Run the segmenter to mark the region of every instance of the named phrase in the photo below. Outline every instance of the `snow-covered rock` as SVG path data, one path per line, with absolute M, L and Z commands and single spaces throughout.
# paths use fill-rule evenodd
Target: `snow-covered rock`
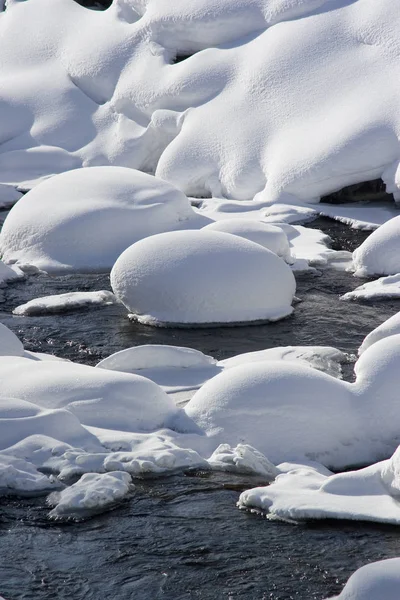
M 114 506 L 132 492 L 133 488 L 130 475 L 125 472 L 114 471 L 104 474 L 89 473 L 82 476 L 78 482 L 60 492 L 54 492 L 48 497 L 47 501 L 49 505 L 54 507 L 49 514 L 50 518 L 54 519 L 71 518 L 77 520 L 93 515 Z
M 229 219 L 219 220 L 206 226 L 204 230 L 220 231 L 233 234 L 253 241 L 270 250 L 282 258 L 287 262 L 292 262 L 288 239 L 282 228 L 256 220 L 233 218 Z
M 50 478 L 39 472 L 32 463 L 17 457 L 4 454 L 0 454 L 0 495 L 27 495 L 46 494 L 63 486 L 55 477 Z
M 0 288 L 4 286 L 7 282 L 16 280 L 20 279 L 24 276 L 21 270 L 17 267 L 12 267 L 5 264 L 0 260 Z
M 340 297 L 341 300 L 364 300 L 398 298 L 400 297 L 400 274 L 383 277 L 373 281 L 367 282 Z
M 214 470 L 225 471 L 229 472 L 261 475 L 268 481 L 273 481 L 280 472 L 265 456 L 256 449 L 246 444 L 239 444 L 233 448 L 228 444 L 221 444 L 213 453 L 208 460 L 208 462 Z
M 24 352 L 24 348 L 22 343 L 14 333 L 8 328 L 4 324 L 0 323 L 0 356 L 23 356 Z
M 295 282 L 292 272 L 282 259 L 254 242 L 226 233 L 200 230 L 165 233 L 142 240 L 128 248 L 118 259 L 111 272 L 111 285 L 117 299 L 123 303 L 139 322 L 154 325 L 183 324 L 188 325 L 200 324 L 235 323 L 262 320 L 277 320 L 292 313 L 291 303 L 295 290 Z
M 363 341 L 358 351 L 359 356 L 368 348 L 373 344 L 384 338 L 394 335 L 400 334 L 400 311 L 385 321 L 380 325 L 368 334 Z
M 372 233 L 353 253 L 353 259 L 356 276 L 365 277 L 376 275 L 394 275 L 400 273 L 400 255 L 398 251 L 400 244 L 400 215 L 389 220 Z
M 82 308 L 86 308 L 90 306 L 104 306 L 116 303 L 115 295 L 105 290 L 100 291 L 88 292 L 72 292 L 56 295 L 47 296 L 33 299 L 24 304 L 17 307 L 13 310 L 13 314 L 23 316 L 29 316 L 53 313 L 65 312 Z
M 45 181 L 29 192 L 12 208 L 5 221 L 0 236 L 0 250 L 6 263 L 28 263 L 46 271 L 71 270 L 109 270 L 121 252 L 136 241 L 153 234 L 174 229 L 189 221 L 194 214 L 186 197 L 171 185 L 152 176 L 130 169 L 119 167 L 95 167 L 67 172 Z
M 400 558 L 392 558 L 368 564 L 360 568 L 351 576 L 340 595 L 329 600 L 398 600 L 400 583 Z

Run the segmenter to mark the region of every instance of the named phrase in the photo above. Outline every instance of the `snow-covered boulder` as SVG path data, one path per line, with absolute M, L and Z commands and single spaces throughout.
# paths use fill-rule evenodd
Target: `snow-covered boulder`
M 62 361 L 37 361 L 16 357 L 7 357 L 0 361 L 1 394 L 5 396 L 19 398 L 33 402 L 42 408 L 53 409 L 64 408 L 73 414 L 85 425 L 125 431 L 153 431 L 172 422 L 178 411 L 174 403 L 157 384 L 141 376 L 110 371 Z
M 358 416 L 351 386 L 316 370 L 293 363 L 281 361 L 270 361 L 244 364 L 227 370 L 213 378 L 200 388 L 185 407 L 186 414 L 213 440 L 216 446 L 220 443 L 227 443 L 233 446 L 239 443 L 249 444 L 265 455 L 273 463 L 305 457 L 333 464 L 347 464 L 354 450 L 354 433 L 359 427 Z
M 33 299 L 22 305 L 17 306 L 13 311 L 13 315 L 28 316 L 66 312 L 93 306 L 105 306 L 113 304 L 116 302 L 115 296 L 110 292 L 105 289 L 100 291 L 84 292 L 72 292 L 56 295 L 47 296 Z
M 24 196 L 12 209 L 6 218 L 0 237 L 0 252 L 7 263 L 28 263 L 46 271 L 69 270 L 109 270 L 121 252 L 138 240 L 153 234 L 171 230 L 181 226 L 183 221 L 188 221 L 194 214 L 185 195 L 169 184 L 154 177 L 131 169 L 119 167 L 95 167 L 66 172 L 43 182 Z
M 368 348 L 372 345 L 380 340 L 390 336 L 400 334 L 400 311 L 385 321 L 366 336 L 358 350 L 358 354 L 360 355 Z
M 392 558 L 368 564 L 357 570 L 349 579 L 340 595 L 330 600 L 398 600 L 399 596 L 400 582 L 400 558 Z
M 365 277 L 375 275 L 394 275 L 400 272 L 400 216 L 391 219 L 382 225 L 369 236 L 353 254 L 353 260 L 356 276 Z
M 284 231 L 279 227 L 251 219 L 232 218 L 228 219 L 219 220 L 206 226 L 204 230 L 220 231 L 233 234 L 250 240 L 257 243 L 270 250 L 288 262 L 292 261 L 290 253 L 289 241 Z
M 295 282 L 292 272 L 282 259 L 258 244 L 226 233 L 200 230 L 165 233 L 142 240 L 128 248 L 117 260 L 111 272 L 111 284 L 115 295 L 140 322 L 153 325 L 186 324 L 236 323 L 260 320 L 277 320 L 292 313 L 291 303 L 295 290 Z
M 4 324 L 0 323 L 0 356 L 23 356 L 24 352 L 24 348 L 22 343 L 14 333 L 8 328 Z

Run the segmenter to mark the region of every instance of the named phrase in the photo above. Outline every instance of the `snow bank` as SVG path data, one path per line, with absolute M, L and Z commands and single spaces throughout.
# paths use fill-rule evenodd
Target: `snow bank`
M 178 411 L 173 402 L 160 387 L 151 381 L 141 376 L 109 371 L 62 361 L 35 361 L 24 358 L 9 357 L 0 360 L 0 379 L 2 383 L 2 395 L 32 402 L 45 409 L 68 409 L 73 419 L 78 418 L 82 424 L 124 431 L 153 431 L 172 422 Z M 50 430 L 46 434 L 58 439 L 57 435 Z
M 330 600 L 398 600 L 400 583 L 400 558 L 392 558 L 368 564 L 360 568 L 351 576 L 340 595 Z
M 400 272 L 400 256 L 398 252 L 400 241 L 400 216 L 389 220 L 370 235 L 353 254 L 353 259 L 356 276 L 365 277 L 375 275 L 394 275 Z
M 0 454 L 0 495 L 27 495 L 46 494 L 62 486 L 54 477 L 48 477 L 38 471 L 33 464 L 25 460 L 4 454 Z
M 261 320 L 277 320 L 292 313 L 291 303 L 295 290 L 295 281 L 290 269 L 279 257 L 259 245 L 239 237 L 220 232 L 199 230 L 164 233 L 138 242 L 126 250 L 118 259 L 111 272 L 111 286 L 118 300 L 122 302 L 139 322 L 153 325 L 186 324 L 236 323 Z
M 108 291 L 102 290 L 103 291 L 85 292 L 73 292 L 37 298 L 17 307 L 13 311 L 14 315 L 29 316 L 53 313 L 64 312 L 92 306 L 98 306 L 114 304 L 116 301 L 114 294 Z
M 340 297 L 341 300 L 367 300 L 391 298 L 400 298 L 400 274 L 390 276 L 382 277 L 374 281 L 368 282 L 347 293 Z
M 368 334 L 363 341 L 358 351 L 359 356 L 368 348 L 373 344 L 382 339 L 390 336 L 400 334 L 400 312 L 398 312 L 380 325 Z M 400 288 L 399 291 L 400 294 Z
M 8 328 L 4 324 L 0 323 L 0 356 L 22 356 L 24 353 L 24 348 L 22 343 L 14 333 Z
M 97 474 L 91 473 L 83 475 L 78 482 L 60 492 L 53 492 L 47 499 L 48 504 L 54 507 L 49 514 L 49 517 L 53 519 L 70 518 L 78 520 L 108 509 L 115 505 L 127 496 L 133 490 L 129 473 L 116 471 L 105 474 Z
M 121 252 L 137 240 L 153 234 L 177 228 L 194 216 L 186 196 L 167 183 L 136 170 L 119 167 L 94 167 L 71 171 L 45 181 L 29 192 L 12 208 L 5 221 L 0 237 L 0 250 L 6 263 L 28 263 L 46 271 L 69 270 L 109 270 Z
M 206 226 L 204 230 L 220 231 L 233 234 L 250 240 L 270 250 L 282 258 L 287 262 L 292 262 L 290 252 L 289 243 L 287 237 L 282 228 L 255 220 L 246 219 L 232 218 L 217 221 Z
M 253 508 L 268 512 L 268 518 L 295 521 L 315 519 L 345 519 L 400 524 L 400 505 L 398 501 L 400 493 L 400 482 L 399 478 L 400 468 L 400 453 L 398 449 L 390 460 L 383 461 L 360 470 L 328 475 L 319 472 L 311 467 L 299 465 L 295 468 L 277 476 L 275 482 L 267 487 L 254 488 L 241 493 L 238 504 L 239 508 Z

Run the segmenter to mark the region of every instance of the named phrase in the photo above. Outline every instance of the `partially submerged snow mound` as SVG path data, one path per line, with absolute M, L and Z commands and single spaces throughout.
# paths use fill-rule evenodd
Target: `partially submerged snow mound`
M 249 219 L 232 218 L 228 219 L 219 220 L 206 226 L 203 230 L 206 231 L 211 230 L 234 234 L 259 244 L 264 247 L 270 250 L 282 258 L 287 262 L 292 262 L 288 238 L 282 228 L 255 220 Z
M 14 333 L 8 328 L 4 324 L 0 323 L 0 356 L 23 356 L 24 352 L 24 348 L 22 343 Z
M 46 271 L 69 270 L 109 270 L 117 258 L 126 248 L 138 240 L 153 234 L 173 230 L 194 215 L 186 196 L 166 182 L 135 170 L 121 167 L 93 167 L 66 172 L 43 182 L 24 196 L 12 209 L 6 219 L 0 237 L 0 252 L 7 263 L 28 263 Z
M 82 476 L 78 482 L 60 492 L 53 492 L 47 500 L 49 505 L 55 506 L 49 514 L 49 518 L 56 519 L 69 518 L 78 520 L 98 513 L 108 509 L 119 502 L 132 491 L 131 476 L 125 472 L 114 471 L 104 474 L 89 473 Z
M 380 325 L 368 334 L 363 341 L 358 351 L 359 356 L 372 345 L 380 340 L 390 336 L 400 334 L 400 311 L 385 321 Z
M 2 395 L 28 400 L 43 408 L 65 408 L 78 418 L 82 424 L 124 431 L 153 431 L 170 423 L 178 411 L 174 403 L 157 384 L 141 376 L 115 372 L 61 361 L 35 361 L 23 358 L 8 358 L 0 360 L 0 379 L 2 383 Z M 57 438 L 50 430 L 47 435 Z
M 261 320 L 277 320 L 292 313 L 291 303 L 295 290 L 295 279 L 289 267 L 276 255 L 255 243 L 226 233 L 200 230 L 165 233 L 138 242 L 126 250 L 118 259 L 111 272 L 111 285 L 116 296 L 140 322 L 153 325 L 183 324 L 187 325 L 221 323 L 236 323 Z
M 349 579 L 340 595 L 330 600 L 398 600 L 399 596 L 400 582 L 400 557 L 380 561 L 366 565 L 357 570 Z
M 244 443 L 251 445 L 275 463 L 296 458 L 306 457 L 332 464 L 347 464 L 354 450 L 353 437 L 359 426 L 350 385 L 310 368 L 283 361 L 273 361 L 260 363 L 246 364 L 229 369 L 210 380 L 197 392 L 185 407 L 186 414 L 196 422 L 215 443 L 226 443 L 233 445 Z
M 33 299 L 22 305 L 17 306 L 13 311 L 13 314 L 23 316 L 30 316 L 66 312 L 86 308 L 90 306 L 104 306 L 116 303 L 115 295 L 105 289 L 100 291 L 86 292 L 72 292 L 56 295 L 47 296 Z
M 340 297 L 341 300 L 366 300 L 379 299 L 400 298 L 400 274 L 390 276 L 382 277 L 376 280 L 367 282 Z
M 353 260 L 356 276 L 365 277 L 375 275 L 394 275 L 400 272 L 400 255 L 399 251 L 400 243 L 400 216 L 389 220 L 372 233 L 353 253 Z

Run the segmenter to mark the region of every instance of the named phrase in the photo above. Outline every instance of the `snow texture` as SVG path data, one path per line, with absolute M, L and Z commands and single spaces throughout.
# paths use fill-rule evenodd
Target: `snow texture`
M 368 564 L 360 568 L 350 577 L 341 594 L 330 600 L 398 600 L 400 583 L 400 558 L 392 558 Z
M 363 341 L 358 351 L 359 356 L 368 348 L 373 344 L 384 338 L 394 335 L 400 334 L 400 312 L 398 312 L 380 325 L 368 334 Z M 400 294 L 400 288 L 399 291 Z
M 277 320 L 292 314 L 291 304 L 295 289 L 295 280 L 287 264 L 273 253 L 257 244 L 241 237 L 221 232 L 200 230 L 164 233 L 140 241 L 128 248 L 117 260 L 111 272 L 111 285 L 116 298 L 125 305 L 135 319 L 142 323 L 161 326 L 181 324 L 188 326 L 198 324 L 238 323 L 261 320 Z
M 398 251 L 400 240 L 400 216 L 391 219 L 385 223 L 370 235 L 353 254 L 353 259 L 356 276 L 365 277 L 376 275 L 394 275 L 400 273 L 400 257 Z
M 400 298 L 400 274 L 390 276 L 382 277 L 376 280 L 365 283 L 340 297 L 341 300 L 367 300 L 391 298 Z
M 113 304 L 117 301 L 111 292 L 103 290 L 104 291 L 86 292 L 73 292 L 37 298 L 17 307 L 13 310 L 13 314 L 23 316 L 30 316 L 71 311 L 92 306 L 103 306 Z
M 0 250 L 6 263 L 27 263 L 47 272 L 69 270 L 109 270 L 122 251 L 136 241 L 149 235 L 177 228 L 195 216 L 186 197 L 171 185 L 154 177 L 131 169 L 114 167 L 96 167 L 88 169 L 80 169 L 61 174 L 39 185 L 28 193 L 12 208 L 5 221 L 0 237 Z
M 53 477 L 48 477 L 38 471 L 33 464 L 25 460 L 4 454 L 0 454 L 0 496 L 5 495 L 27 495 L 46 494 L 62 486 L 62 484 Z

